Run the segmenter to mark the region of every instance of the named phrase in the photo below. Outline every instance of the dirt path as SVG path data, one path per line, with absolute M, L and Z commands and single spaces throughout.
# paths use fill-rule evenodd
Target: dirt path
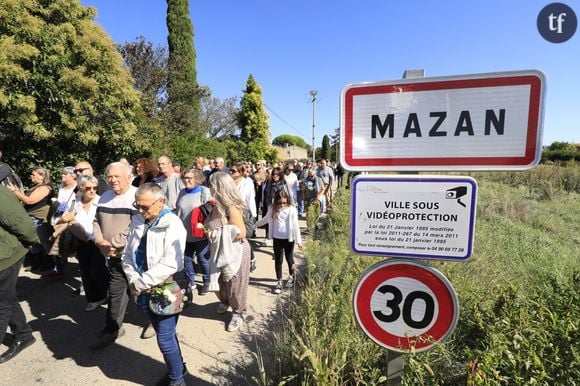
M 85 312 L 86 300 L 73 292 L 81 280 L 75 259 L 69 266 L 65 280 L 53 281 L 42 280 L 36 275 L 22 271 L 18 284 L 18 294 L 37 342 L 12 360 L 0 366 L 0 384 L 9 385 L 143 385 L 154 385 L 166 372 L 155 338 L 146 340 L 140 339 L 141 330 L 147 319 L 130 303 L 124 326 L 127 333 L 114 344 L 98 352 L 91 352 L 87 347 L 104 324 L 105 310 L 104 305 L 92 312 Z M 190 375 L 185 378 L 188 385 L 239 385 L 250 384 L 251 376 L 258 374 L 254 356 L 256 337 L 262 337 L 267 331 L 267 325 L 276 309 L 288 294 L 274 295 L 271 290 L 275 283 L 274 264 L 272 260 L 272 248 L 264 246 L 256 249 L 257 270 L 251 274 L 249 294 L 249 305 L 246 322 L 238 332 L 230 333 L 225 330 L 231 314 L 216 314 L 217 298 L 214 294 L 194 297 L 195 304 L 182 313 L 178 326 L 178 335 Z M 263 242 L 264 230 L 258 230 L 257 242 Z M 284 277 L 288 268 L 284 265 Z M 303 230 L 306 224 L 301 220 Z

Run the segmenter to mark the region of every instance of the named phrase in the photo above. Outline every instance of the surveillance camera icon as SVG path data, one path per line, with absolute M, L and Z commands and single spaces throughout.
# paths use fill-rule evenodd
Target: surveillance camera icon
M 465 186 L 460 186 L 450 189 L 448 189 L 445 193 L 446 200 L 447 199 L 456 199 L 458 203 L 464 207 L 466 207 L 466 205 L 460 200 L 463 196 L 467 195 L 467 187 Z

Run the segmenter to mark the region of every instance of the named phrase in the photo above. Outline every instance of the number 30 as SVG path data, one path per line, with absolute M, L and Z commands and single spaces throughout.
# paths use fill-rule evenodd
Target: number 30
M 402 311 L 403 321 L 412 328 L 419 329 L 425 328 L 432 322 L 434 314 L 434 300 L 430 294 L 422 291 L 413 291 L 408 294 L 403 303 Z M 377 290 L 383 294 L 389 293 L 393 294 L 393 298 L 386 302 L 386 307 L 390 309 L 391 313 L 387 315 L 381 311 L 372 311 L 376 318 L 383 322 L 391 323 L 397 320 L 401 315 L 401 309 L 399 305 L 403 300 L 403 296 L 401 292 L 398 288 L 391 285 L 383 285 Z M 418 299 L 425 301 L 425 311 L 421 320 L 413 320 L 411 312 L 412 312 L 413 304 Z

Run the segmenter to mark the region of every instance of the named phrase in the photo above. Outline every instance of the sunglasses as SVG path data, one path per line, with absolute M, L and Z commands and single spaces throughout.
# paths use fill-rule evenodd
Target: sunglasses
M 86 187 L 85 186 L 84 191 L 97 191 L 97 187 Z
M 155 204 L 161 200 L 161 198 L 158 198 L 158 199 L 148 206 L 138 204 L 135 200 L 132 204 L 132 205 L 136 210 L 141 211 L 148 212 Z
M 91 169 L 89 168 L 77 168 L 79 169 L 74 169 L 74 173 L 78 173 L 77 174 L 84 172 L 86 170 Z

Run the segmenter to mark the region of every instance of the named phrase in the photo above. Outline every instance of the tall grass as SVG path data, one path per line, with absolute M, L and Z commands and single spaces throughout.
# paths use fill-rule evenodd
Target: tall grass
M 580 289 L 580 206 L 574 180 L 578 175 L 578 169 L 560 171 L 544 168 L 534 178 L 516 173 L 489 173 L 476 176 L 480 186 L 474 249 L 474 254 L 468 262 L 429 262 L 447 276 L 458 293 L 460 301 L 460 318 L 454 333 L 444 342 L 428 352 L 407 355 L 403 385 L 580 385 L 580 330 L 580 304 L 578 297 Z M 354 288 L 365 270 L 381 258 L 355 255 L 349 249 L 349 198 L 346 190 L 341 190 L 331 207 L 326 225 L 307 246 L 306 280 L 291 313 L 276 334 L 275 366 L 264 369 L 270 384 L 333 385 L 366 385 L 385 384 L 385 351 L 363 334 L 354 319 L 352 301 Z M 534 195 L 532 187 L 540 176 L 557 189 L 548 197 Z

